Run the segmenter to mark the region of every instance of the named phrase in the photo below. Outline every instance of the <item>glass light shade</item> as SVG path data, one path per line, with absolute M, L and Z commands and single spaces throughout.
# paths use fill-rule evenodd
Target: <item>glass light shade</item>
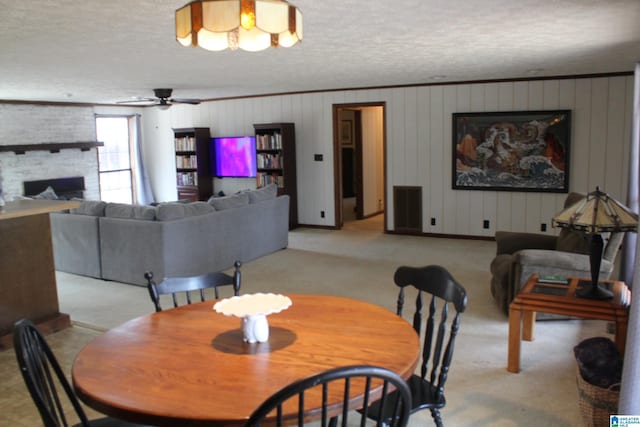
M 219 51 L 224 50 L 230 47 L 228 41 L 228 34 L 225 32 L 214 32 L 207 30 L 203 28 L 198 33 L 198 45 L 204 49 L 212 51 Z
M 239 37 L 238 40 L 238 47 L 244 50 L 249 51 L 258 51 L 266 49 L 271 46 L 271 35 L 262 31 L 256 27 L 250 30 L 246 30 L 241 27 L 238 32 Z
M 284 47 L 290 47 L 296 44 L 299 40 L 296 34 L 288 31 L 287 31 L 280 33 L 278 36 L 278 45 Z
M 256 25 L 265 32 L 277 34 L 288 29 L 289 18 L 288 16 L 289 6 L 287 3 L 280 1 L 257 0 L 256 3 Z
M 176 11 L 176 38 L 178 42 L 184 46 L 189 46 L 192 44 L 191 15 L 191 4 L 189 4 Z
M 241 5 L 240 24 L 244 29 L 249 30 L 255 27 L 256 23 L 256 15 L 255 2 L 252 0 L 241 0 Z
M 202 1 L 203 18 L 202 16 L 203 27 L 212 32 L 224 32 L 231 31 L 240 25 L 240 13 L 241 9 L 239 0 L 216 0 L 212 1 Z
M 278 35 L 279 45 L 283 47 L 290 47 L 294 45 L 302 39 L 303 30 L 302 29 L 302 16 L 300 11 L 293 7 L 289 7 L 289 27 Z
M 588 234 L 594 234 L 606 232 L 616 232 L 629 231 L 636 232 L 638 225 L 638 215 L 632 212 L 626 207 L 619 202 L 597 188 L 596 191 L 589 193 L 585 198 L 581 200 L 557 214 L 553 219 L 553 226 L 578 230 Z
M 302 40 L 302 15 L 298 9 L 283 0 L 198 0 L 190 3 L 176 11 L 176 39 L 182 46 L 199 46 L 207 50 L 218 51 L 228 48 L 234 50 L 238 48 L 249 51 L 258 51 L 271 47 L 283 46 L 290 47 Z

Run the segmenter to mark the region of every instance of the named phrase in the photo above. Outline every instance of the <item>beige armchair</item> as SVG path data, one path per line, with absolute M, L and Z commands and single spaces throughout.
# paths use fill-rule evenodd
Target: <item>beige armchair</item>
M 509 305 L 531 275 L 535 273 L 548 275 L 553 274 L 590 278 L 589 239 L 585 234 L 571 230 L 563 229 L 558 236 L 545 235 L 532 233 L 506 232 L 496 231 L 497 253 L 490 266 L 492 276 L 491 281 L 491 294 L 503 312 L 508 315 Z M 625 233 L 613 233 L 603 236 L 605 243 L 600 272 L 600 278 L 605 279 L 609 278 L 614 268 L 615 258 L 622 242 Z M 585 196 L 577 193 L 570 193 L 565 201 L 565 207 L 572 205 Z

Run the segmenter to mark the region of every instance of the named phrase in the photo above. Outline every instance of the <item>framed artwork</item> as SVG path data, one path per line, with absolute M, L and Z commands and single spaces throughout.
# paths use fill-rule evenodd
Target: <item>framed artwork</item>
M 340 134 L 341 146 L 353 146 L 353 120 L 342 120 L 341 123 Z
M 453 173 L 452 189 L 549 192 L 566 193 L 569 187 L 569 165 L 571 117 L 571 110 L 545 111 L 472 113 L 453 113 L 452 118 Z

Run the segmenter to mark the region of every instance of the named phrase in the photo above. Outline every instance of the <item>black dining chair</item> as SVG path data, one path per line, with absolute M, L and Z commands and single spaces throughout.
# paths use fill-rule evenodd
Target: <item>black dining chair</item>
M 38 410 L 45 427 L 66 427 L 70 425 L 65 410 L 71 405 L 80 423 L 74 425 L 78 427 L 142 427 L 142 426 L 117 419 L 105 417 L 89 421 L 82 407 L 52 351 L 42 335 L 30 320 L 24 319 L 15 323 L 13 338 L 14 349 L 19 367 L 28 390 Z
M 418 290 L 415 302 L 416 308 L 413 318 L 413 326 L 418 334 L 423 340 L 422 357 L 419 376 L 415 374 L 407 381 L 412 395 L 411 414 L 421 410 L 429 409 L 436 425 L 442 427 L 443 423 L 440 411 L 446 404 L 444 389 L 452 360 L 455 340 L 459 329 L 461 313 L 465 311 L 467 303 L 466 290 L 451 275 L 446 269 L 440 266 L 432 265 L 424 267 L 399 267 L 394 274 L 394 283 L 400 287 L 397 302 L 397 314 L 402 316 L 406 287 L 410 286 Z M 392 414 L 383 402 L 376 402 L 373 406 L 368 418 L 377 419 L 379 405 L 383 406 L 383 421 L 391 419 Z M 423 322 L 423 293 L 430 299 L 427 311 Z
M 380 402 L 393 413 L 391 427 L 405 427 L 408 421 L 411 398 L 409 387 L 403 378 L 395 372 L 381 367 L 360 365 L 335 368 L 294 382 L 283 388 L 264 401 L 253 413 L 246 424 L 246 427 L 259 427 L 263 424 L 271 426 L 295 425 L 302 427 L 308 419 L 305 414 L 315 407 L 314 415 L 321 418 L 320 427 L 336 427 L 339 420 L 343 427 L 347 427 L 348 416 L 355 408 L 360 410 L 360 426 L 364 425 L 371 410 L 370 406 L 372 394 L 381 393 Z M 329 395 L 340 394 L 342 400 L 340 405 L 329 404 Z M 291 407 L 297 408 L 286 416 L 283 406 Z M 354 397 L 362 396 L 361 401 Z M 381 427 L 382 422 L 376 424 Z
M 156 312 L 163 311 L 160 302 L 160 295 L 172 294 L 174 308 L 179 306 L 178 294 L 184 294 L 184 298 L 187 304 L 192 304 L 191 292 L 195 291 L 199 292 L 200 301 L 205 302 L 205 289 L 214 288 L 215 299 L 219 298 L 218 286 L 233 285 L 234 297 L 239 295 L 241 283 L 240 261 L 234 262 L 235 272 L 231 275 L 221 272 L 215 272 L 199 276 L 185 277 L 168 277 L 156 284 L 154 277 L 153 272 L 149 271 L 144 274 L 146 280 L 150 297 L 155 307 Z

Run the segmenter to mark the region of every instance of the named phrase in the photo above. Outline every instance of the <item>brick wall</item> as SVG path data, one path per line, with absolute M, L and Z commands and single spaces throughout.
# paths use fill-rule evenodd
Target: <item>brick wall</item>
M 64 143 L 96 140 L 94 108 L 83 106 L 49 106 L 25 104 L 0 104 L 0 145 L 52 143 Z M 86 151 L 75 149 L 63 149 L 58 153 L 51 153 L 47 151 L 28 151 L 23 155 L 17 155 L 12 152 L 0 152 L 0 174 L 5 200 L 11 200 L 16 196 L 23 194 L 23 181 L 59 178 L 74 176 L 83 176 L 85 180 L 85 198 L 98 200 L 99 194 L 97 149 Z

